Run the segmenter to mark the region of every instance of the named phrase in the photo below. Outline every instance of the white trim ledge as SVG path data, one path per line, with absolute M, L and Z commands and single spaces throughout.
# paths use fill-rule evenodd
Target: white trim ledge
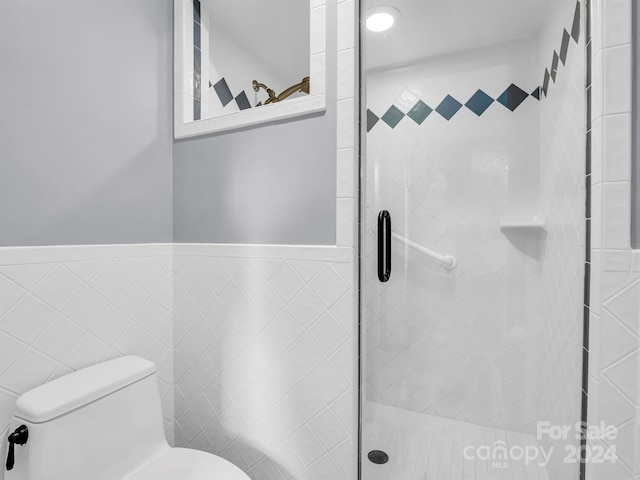
M 173 256 L 173 244 L 125 244 L 103 245 L 84 245 L 9 247 L 0 247 L 0 265 L 12 265 L 63 262 L 102 259 L 159 256 Z
M 183 139 L 211 133 L 224 132 L 264 124 L 326 111 L 326 94 L 321 94 L 287 100 L 281 103 L 254 108 L 207 119 L 176 125 L 174 134 L 176 139 Z
M 353 247 L 319 246 L 279 245 L 222 244 L 193 244 L 179 243 L 174 245 L 173 251 L 175 256 L 204 256 L 250 258 L 291 259 L 345 263 L 353 262 Z

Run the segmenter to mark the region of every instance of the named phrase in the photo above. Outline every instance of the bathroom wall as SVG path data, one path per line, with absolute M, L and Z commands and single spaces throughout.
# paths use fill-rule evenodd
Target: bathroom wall
M 500 230 L 501 217 L 538 215 L 539 146 L 538 141 L 540 101 L 530 94 L 539 86 L 538 45 L 534 37 L 428 59 L 407 67 L 371 72 L 367 76 L 369 131 L 367 138 L 367 221 L 364 313 L 367 329 L 366 400 L 411 410 L 510 430 L 530 431 L 536 404 L 530 400 L 540 362 L 536 326 L 538 319 L 540 240 L 538 236 Z M 376 217 L 381 209 L 390 210 L 394 232 L 442 254 L 455 254 L 459 266 L 450 271 L 394 241 L 392 280 L 382 285 L 377 278 Z M 523 90 L 519 103 L 507 106 L 496 100 L 511 86 Z M 445 98 L 449 95 L 463 106 L 449 118 Z M 431 108 L 420 117 L 419 100 Z
M 173 442 L 173 296 L 172 247 L 168 245 L 130 245 L 126 246 L 81 246 L 25 248 L 0 248 L 0 419 L 1 457 L 5 458 L 7 429 L 17 397 L 28 390 L 71 371 L 123 355 L 138 355 L 156 363 L 167 438 Z
M 35 1 L 3 0 L 0 5 L 0 63 L 2 67 L 0 84 L 0 245 L 59 245 L 164 242 L 172 241 L 172 18 L 172 2 L 168 0 L 111 1 L 87 0 Z
M 327 110 L 323 114 L 221 134 L 176 141 L 173 148 L 174 241 L 179 242 L 315 245 L 336 245 L 336 105 L 337 93 L 336 4 L 330 1 L 327 7 Z
M 617 439 L 591 439 L 589 445 L 593 448 L 604 446 L 614 451 L 618 460 L 614 463 L 587 464 L 587 479 L 592 480 L 625 480 L 637 478 L 640 473 L 640 456 L 638 452 L 640 417 L 637 380 L 640 373 L 638 359 L 640 351 L 640 251 L 631 249 L 631 125 L 632 103 L 631 99 L 632 57 L 631 0 L 608 1 L 591 0 L 593 18 L 592 61 L 593 74 L 592 93 L 592 220 L 590 312 L 589 341 L 588 418 L 590 426 L 602 423 L 617 427 Z
M 354 277 L 356 180 L 355 131 L 355 0 L 344 0 L 329 6 L 329 78 L 334 79 L 341 68 L 341 89 L 332 80 L 327 114 L 176 145 L 196 149 L 207 163 L 210 148 L 226 157 L 210 163 L 219 180 L 217 196 L 200 210 L 175 210 L 192 226 L 201 222 L 212 227 L 202 212 L 221 211 L 229 221 L 213 225 L 241 239 L 289 244 L 330 244 L 325 247 L 280 247 L 279 267 L 269 273 L 270 256 L 250 246 L 224 252 L 221 272 L 235 275 L 221 296 L 188 283 L 189 276 L 178 257 L 174 269 L 172 244 L 81 245 L 91 243 L 166 241 L 164 235 L 135 236 L 156 223 L 158 212 L 147 207 L 166 202 L 163 180 L 172 174 L 163 150 L 172 131 L 164 131 L 165 111 L 158 99 L 170 99 L 170 91 L 161 91 L 170 62 L 171 11 L 146 2 L 124 10 L 124 3 L 86 4 L 83 11 L 60 3 L 47 13 L 49 21 L 64 13 L 62 34 L 43 21 L 41 31 L 49 34 L 48 43 L 37 34 L 25 40 L 34 59 L 47 52 L 52 75 L 64 71 L 61 64 L 82 56 L 81 44 L 93 44 L 90 61 L 102 61 L 98 79 L 90 78 L 105 96 L 105 105 L 85 102 L 77 91 L 94 93 L 84 70 L 66 81 L 83 80 L 82 89 L 59 88 L 64 95 L 38 98 L 40 109 L 51 116 L 69 111 L 70 119 L 49 119 L 40 151 L 25 139 L 28 124 L 18 111 L 19 126 L 3 124 L 3 143 L 6 128 L 30 145 L 9 144 L 14 150 L 3 150 L 3 174 L 23 165 L 24 173 L 10 177 L 13 189 L 33 198 L 32 208 L 11 213 L 25 222 L 20 227 L 3 221 L 1 230 L 16 239 L 0 250 L 0 420 L 0 434 L 6 439 L 6 424 L 17 397 L 26 390 L 75 369 L 121 355 L 136 354 L 158 363 L 167 437 L 173 442 L 174 399 L 178 399 L 183 421 L 176 443 L 200 448 L 220 447 L 227 431 L 235 436 L 219 452 L 266 480 L 295 470 L 304 478 L 354 478 L 357 455 L 357 410 Z M 188 296 L 181 286 L 189 286 L 188 298 L 225 306 L 214 319 L 245 329 L 245 320 L 264 321 L 265 332 L 277 328 L 275 320 L 267 324 L 268 311 L 283 301 L 279 337 L 271 344 L 250 343 L 246 353 L 272 354 L 271 346 L 283 349 L 277 364 L 268 365 L 277 387 L 255 381 L 247 383 L 255 397 L 242 396 L 230 410 L 219 411 L 217 425 L 188 423 L 212 414 L 200 401 L 192 402 L 194 372 L 184 348 L 199 329 L 174 342 L 172 328 L 185 335 L 188 328 L 203 326 L 181 302 Z M 234 420 L 255 416 L 254 402 L 279 389 L 282 394 L 268 414 L 278 422 L 267 458 L 252 457 L 258 447 L 266 447 L 258 422 L 247 431 L 234 430 Z M 13 25 L 36 13 L 20 3 L 1 3 L 3 35 L 24 41 Z M 183 192 L 209 193 L 211 186 L 199 182 L 204 171 L 194 170 L 195 177 L 183 176 L 180 166 L 201 166 L 196 155 L 176 163 L 176 177 L 192 183 L 178 183 Z M 233 309 L 258 279 L 269 285 L 250 300 L 255 315 L 237 319 Z M 208 266 L 209 246 L 187 251 L 188 265 Z M 103 52 L 121 61 L 125 78 L 104 69 Z M 236 384 L 216 375 L 221 396 Z M 208 340 L 228 335 L 212 321 Z M 209 348 L 206 355 L 219 369 L 225 359 Z M 203 434 L 222 424 L 222 428 L 207 447 Z M 42 168 L 27 161 L 45 158 L 44 151 L 55 154 Z M 126 49 L 113 36 L 114 25 L 121 29 Z M 250 266 L 265 268 L 257 277 L 245 276 Z M 171 210 L 162 212 L 171 239 Z M 247 268 L 232 269 L 237 256 L 243 257 Z M 300 335 L 286 343 L 288 332 L 298 326 Z M 174 368 L 173 348 L 177 343 L 182 350 Z M 232 369 L 254 366 L 237 358 Z M 13 51 L 2 49 L 2 56 L 16 63 Z M 342 12 L 342 34 L 337 38 L 338 11 Z M 215 409 L 218 392 L 206 392 Z M 73 210 L 61 211 L 57 206 L 61 200 Z M 1 104 L 18 108 L 5 95 Z M 63 124 L 68 130 L 81 137 L 62 135 Z M 179 377 L 181 393 L 171 388 Z M 174 299 L 182 306 L 174 317 Z M 24 162 L 4 162 L 4 158 L 19 158 Z M 174 295 L 173 278 L 181 283 Z M 168 63 L 154 62 L 155 53 Z M 134 24 L 141 39 L 128 29 Z M 81 33 L 90 43 L 77 42 Z M 55 236 L 45 225 L 55 224 Z M 149 32 L 157 35 L 150 46 Z M 123 86 L 138 88 L 121 93 Z M 298 316 L 285 318 L 289 309 Z M 3 441 L 0 456 L 7 454 Z M 36 246 L 50 243 L 68 246 Z M 99 124 L 106 117 L 111 123 Z
M 357 334 L 355 285 L 357 177 L 355 87 L 357 83 L 356 0 L 329 2 L 326 14 L 329 29 L 327 35 L 329 95 L 327 112 L 319 116 L 175 143 L 175 214 L 175 259 L 176 409 L 179 427 L 176 431 L 176 444 L 217 453 L 239 465 L 255 480 L 308 479 L 355 479 L 357 464 Z
M 218 454 L 236 464 L 255 480 L 306 479 L 352 479 L 355 465 L 355 384 L 357 380 L 355 359 L 356 325 L 353 321 L 355 268 L 351 248 L 223 245 L 177 245 L 175 252 L 175 318 L 176 444 Z
M 151 0 L 130 1 L 6 1 L 0 2 L 0 177 L 0 454 L 5 459 L 7 428 L 16 398 L 25 391 L 55 377 L 119 355 L 136 354 L 157 362 L 167 437 L 173 441 L 173 366 L 171 245 L 125 245 L 129 243 L 172 241 L 172 100 L 172 2 Z M 87 244 L 114 244 L 118 246 L 87 246 Z
M 537 378 L 536 419 L 550 422 L 555 425 L 575 425 L 581 418 L 582 360 L 586 235 L 585 213 L 586 115 L 585 87 L 586 75 L 586 10 L 584 1 L 564 0 L 550 6 L 545 27 L 540 36 L 540 65 L 538 78 L 543 88 L 540 106 L 540 211 L 547 216 L 547 230 L 540 267 L 541 286 L 538 339 L 540 362 Z M 567 444 L 579 445 L 579 439 L 562 440 L 553 444 L 547 436 L 537 439 L 546 447 L 555 446 L 557 453 L 552 456 L 547 469 L 548 478 L 561 480 L 579 477 L 578 463 L 565 462 Z

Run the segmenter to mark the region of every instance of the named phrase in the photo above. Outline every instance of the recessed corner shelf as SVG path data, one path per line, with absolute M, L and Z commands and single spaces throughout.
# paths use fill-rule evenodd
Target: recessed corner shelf
M 507 230 L 525 229 L 543 232 L 547 230 L 547 215 L 539 215 L 535 216 L 520 216 L 500 217 L 500 228 L 502 231 Z

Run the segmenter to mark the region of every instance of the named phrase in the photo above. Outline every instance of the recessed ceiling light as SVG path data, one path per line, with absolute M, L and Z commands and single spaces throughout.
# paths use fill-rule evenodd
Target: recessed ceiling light
M 379 6 L 371 8 L 367 11 L 366 26 L 369 31 L 376 32 L 382 32 L 390 29 L 393 25 L 399 13 L 395 8 L 388 6 Z

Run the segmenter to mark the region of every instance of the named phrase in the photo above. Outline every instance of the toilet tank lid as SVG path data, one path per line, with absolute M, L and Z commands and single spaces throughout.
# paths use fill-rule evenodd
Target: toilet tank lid
M 147 360 L 134 356 L 125 356 L 79 370 L 44 384 L 26 392 L 17 399 L 14 415 L 18 418 L 33 423 L 41 423 L 46 422 L 97 400 L 155 373 L 155 364 Z

